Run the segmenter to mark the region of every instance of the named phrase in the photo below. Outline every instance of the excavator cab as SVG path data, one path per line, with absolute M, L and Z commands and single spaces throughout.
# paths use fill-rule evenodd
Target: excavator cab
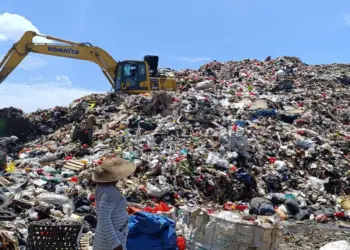
M 115 90 L 116 92 L 123 91 L 129 93 L 143 93 L 147 92 L 160 90 L 173 91 L 177 89 L 175 80 L 158 75 L 158 56 L 152 56 L 148 55 L 144 57 L 144 61 L 138 61 L 130 60 L 119 62 L 116 71 Z
M 124 61 L 119 63 L 118 64 L 116 74 L 115 91 L 117 92 L 121 91 L 125 91 L 129 93 L 137 93 L 148 92 L 148 85 L 149 79 L 147 67 L 146 63 L 143 61 Z

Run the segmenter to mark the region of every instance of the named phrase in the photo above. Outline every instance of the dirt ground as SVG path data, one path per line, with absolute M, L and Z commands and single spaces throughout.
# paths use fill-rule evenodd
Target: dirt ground
M 283 240 L 279 246 L 278 250 L 316 250 L 330 242 L 336 241 L 343 240 L 350 242 L 350 231 L 336 231 L 321 229 L 311 229 L 301 233 L 288 233 L 284 235 Z

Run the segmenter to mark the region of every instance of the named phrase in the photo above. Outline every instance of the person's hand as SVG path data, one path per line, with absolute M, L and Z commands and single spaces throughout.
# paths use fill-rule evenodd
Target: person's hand
M 122 245 L 120 245 L 113 250 L 123 250 L 123 249 Z

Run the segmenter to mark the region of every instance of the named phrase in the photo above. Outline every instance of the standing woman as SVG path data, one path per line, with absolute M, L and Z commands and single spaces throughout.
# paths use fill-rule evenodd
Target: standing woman
M 132 174 L 136 168 L 135 164 L 120 158 L 109 158 L 103 162 L 103 164 L 97 167 L 94 171 L 92 178 L 93 181 L 97 183 L 95 192 L 97 220 L 98 220 L 93 243 L 93 250 L 127 250 L 126 245 L 128 230 L 128 223 L 127 202 L 125 198 L 116 187 L 118 180 L 125 178 Z

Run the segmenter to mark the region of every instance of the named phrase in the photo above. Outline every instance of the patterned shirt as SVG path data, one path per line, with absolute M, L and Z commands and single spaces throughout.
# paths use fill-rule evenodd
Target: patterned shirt
M 97 187 L 95 193 L 96 200 L 96 204 L 97 220 L 98 220 L 93 243 L 93 250 L 113 250 L 120 245 L 122 244 L 123 250 L 127 250 L 126 245 L 128 230 L 128 223 L 127 202 L 125 198 L 114 185 L 102 185 Z

